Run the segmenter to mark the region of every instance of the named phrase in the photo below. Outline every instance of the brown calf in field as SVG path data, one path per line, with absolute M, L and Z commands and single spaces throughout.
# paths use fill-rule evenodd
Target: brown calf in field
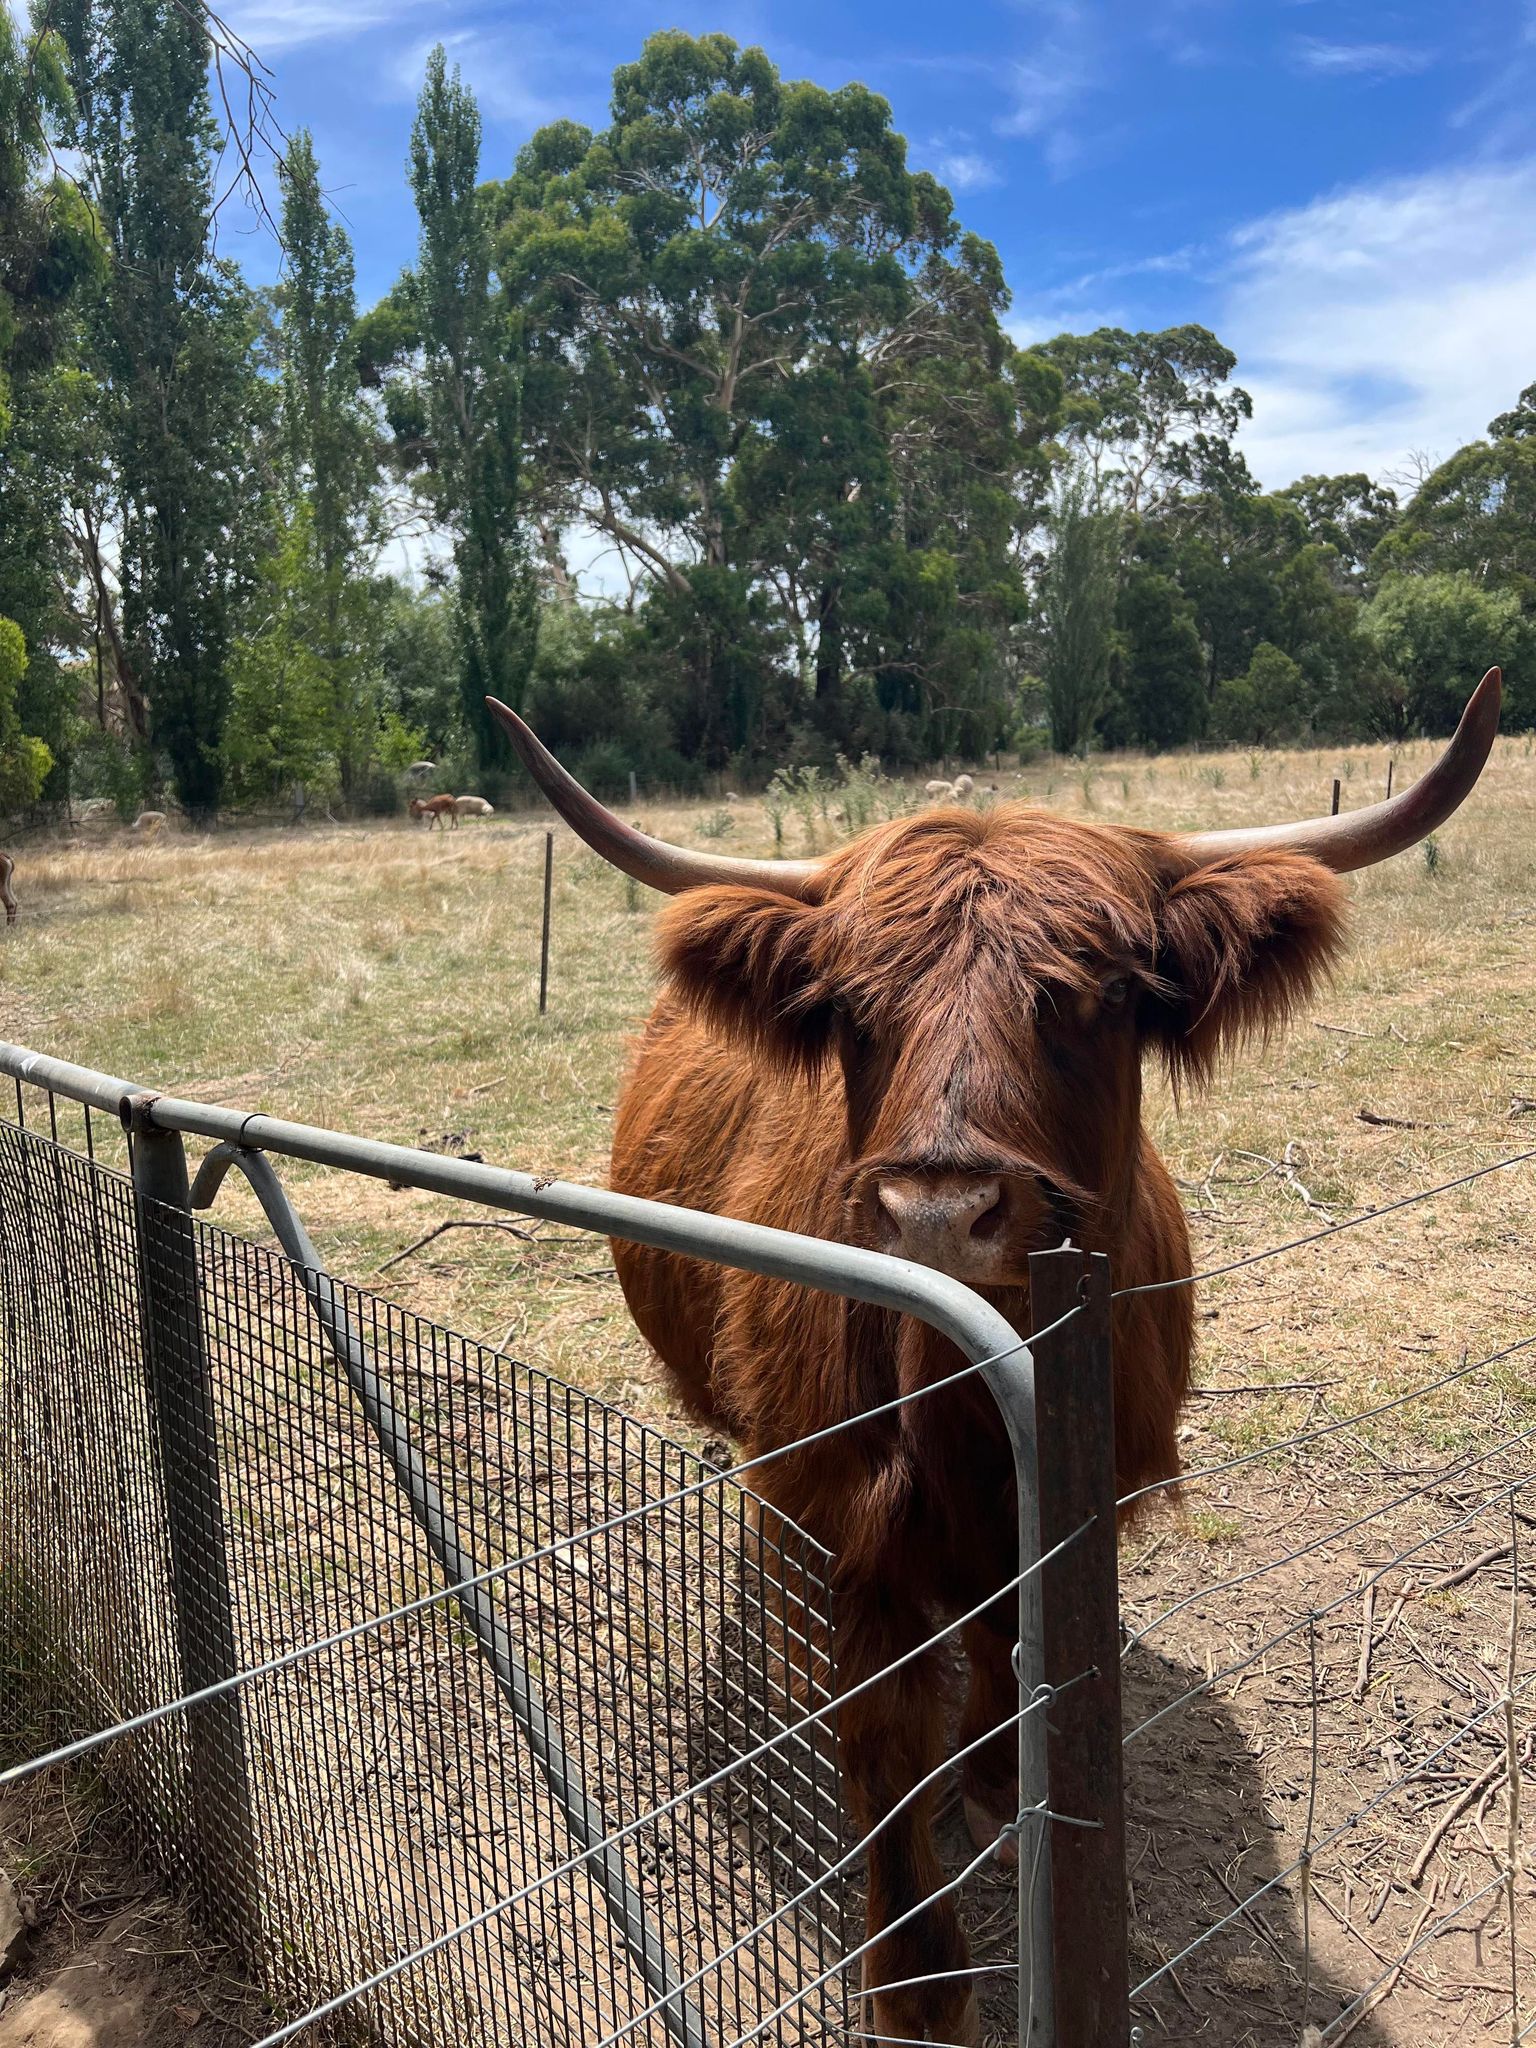
M 428 831 L 446 820 L 456 830 L 458 821 L 457 800 L 452 794 L 440 794 L 430 799 L 411 798 L 408 807 L 411 816 L 418 819 L 426 818 Z

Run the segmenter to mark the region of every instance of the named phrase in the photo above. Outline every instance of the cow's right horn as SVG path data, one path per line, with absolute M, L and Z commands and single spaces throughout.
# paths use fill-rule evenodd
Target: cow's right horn
M 1348 872 L 1385 860 L 1424 839 L 1458 808 L 1475 784 L 1489 756 L 1498 727 L 1501 697 L 1501 671 L 1489 669 L 1469 701 L 1447 750 L 1419 780 L 1395 796 L 1353 812 L 1301 822 L 1217 830 L 1187 836 L 1185 842 L 1201 863 L 1265 848 L 1306 854 L 1337 872 Z
M 576 834 L 618 870 L 661 892 L 671 894 L 714 884 L 757 886 L 800 899 L 813 898 L 821 864 L 813 861 L 776 861 L 716 856 L 670 845 L 622 822 L 585 790 L 551 754 L 517 713 L 492 696 L 485 701 L 537 784 Z

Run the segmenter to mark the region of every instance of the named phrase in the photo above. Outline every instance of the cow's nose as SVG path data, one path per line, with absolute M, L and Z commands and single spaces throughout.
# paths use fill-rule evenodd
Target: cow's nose
M 997 1176 L 947 1175 L 939 1176 L 892 1176 L 878 1184 L 877 1209 L 883 1249 L 961 1276 L 967 1273 L 980 1275 L 996 1264 L 1004 1222 L 1005 1199 L 1002 1184 Z

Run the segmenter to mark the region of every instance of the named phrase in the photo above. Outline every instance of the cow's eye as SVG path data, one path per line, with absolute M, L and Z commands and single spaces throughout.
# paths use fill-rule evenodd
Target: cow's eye
M 1125 975 L 1117 975 L 1101 983 L 1100 996 L 1103 1007 L 1108 1010 L 1118 1010 L 1124 1006 L 1130 991 L 1130 978 Z

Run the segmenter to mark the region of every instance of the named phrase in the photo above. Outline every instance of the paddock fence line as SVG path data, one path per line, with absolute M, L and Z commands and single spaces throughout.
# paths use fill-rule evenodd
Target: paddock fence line
M 1112 1593 L 1096 1649 L 1052 1576 L 1079 1543 L 1113 1526 L 1112 1439 L 1081 1431 L 1074 1476 L 1037 1507 L 1033 1351 L 989 1305 L 937 1272 L 855 1249 L 172 1097 L 3 1044 L 16 1110 L 0 1120 L 0 1725 L 0 1785 L 90 1754 L 129 1807 L 144 1852 L 187 1888 L 205 1925 L 258 1975 L 277 2017 L 264 2041 L 334 2038 L 325 2021 L 392 2043 L 682 2043 L 692 2048 L 867 2039 L 860 1856 L 841 1806 L 836 1714 L 890 1671 L 838 1688 L 834 1560 L 754 1491 L 752 1465 L 721 1471 L 606 1403 L 325 1272 L 273 1162 L 304 1160 L 791 1279 L 928 1319 L 958 1348 L 952 1379 L 884 1403 L 893 1412 L 977 1375 L 997 1399 L 1015 1451 L 1021 1507 L 1017 1574 L 891 1666 L 950 1649 L 959 1628 L 1006 1600 L 1017 1608 L 1016 1704 L 969 1747 L 1017 1739 L 1018 1816 L 905 1919 L 972 1880 L 987 1882 L 991 1945 L 968 1971 L 1010 2037 L 1044 2044 L 1090 2038 L 1057 2017 L 1056 1962 L 1074 1911 L 1097 1911 L 1079 1847 L 1107 1830 L 1048 1710 L 1065 1693 L 1118 1702 Z M 232 1167 L 253 1187 L 278 1248 L 223 1231 L 202 1216 Z M 1082 1255 L 1062 1253 L 1060 1326 L 1107 1320 L 1107 1278 L 1081 1303 Z M 194 1178 L 183 1139 L 212 1141 Z M 1052 1915 L 1053 1884 L 1069 1902 L 1067 1929 Z M 940 1789 L 935 1771 L 895 1811 Z
M 89 1753 L 131 1802 L 146 1849 L 193 1890 L 208 1924 L 260 1969 L 277 2017 L 259 2048 L 355 2025 L 387 2043 L 842 2043 L 877 2039 L 857 1990 L 864 1950 L 858 1859 L 837 1781 L 836 1562 L 756 1495 L 752 1463 L 721 1472 L 608 1405 L 325 1273 L 272 1163 L 295 1158 L 772 1273 L 926 1317 L 993 1388 L 1016 1447 L 1020 1516 L 1015 1707 L 979 1740 L 1018 1730 L 1019 1816 L 979 1855 L 949 1849 L 942 1895 L 963 1892 L 987 2040 L 1123 2048 L 1194 2041 L 1387 2044 L 1536 2038 L 1527 1974 L 1536 1919 L 1522 1820 L 1533 1746 L 1528 1493 L 1536 1431 L 1536 1333 L 1484 1347 L 1348 1413 L 1327 1376 L 1303 1384 L 1303 1427 L 1274 1429 L 1269 1384 L 1198 1388 L 1258 1414 L 1188 1459 L 1182 1489 L 1219 1527 L 1191 1546 L 1165 1516 L 1115 1546 L 1115 1513 L 1154 1510 L 1167 1482 L 1114 1500 L 1110 1326 L 1117 1298 L 1105 1261 L 1066 1251 L 1032 1260 L 1029 1342 L 954 1282 L 875 1255 L 148 1092 L 4 1046 L 18 1108 L 0 1124 L 0 1646 L 0 1728 L 28 1731 L 1 1783 Z M 1260 1285 L 1269 1265 L 1536 1159 L 1526 1151 L 1192 1278 Z M 276 1252 L 201 1219 L 231 1168 L 248 1179 L 278 1240 Z M 900 1661 L 948 1646 L 980 1609 L 944 1624 Z M 182 1137 L 212 1141 L 193 1179 Z M 997 1846 L 1017 1842 L 1017 1875 L 998 1869 Z

